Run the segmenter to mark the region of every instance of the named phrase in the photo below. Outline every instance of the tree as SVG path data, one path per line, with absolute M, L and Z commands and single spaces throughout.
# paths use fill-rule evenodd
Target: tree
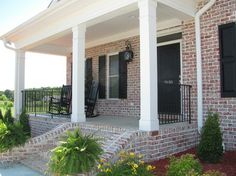
M 8 90 L 8 89 L 4 91 L 5 96 L 11 101 L 15 100 L 14 99 L 14 91 Z

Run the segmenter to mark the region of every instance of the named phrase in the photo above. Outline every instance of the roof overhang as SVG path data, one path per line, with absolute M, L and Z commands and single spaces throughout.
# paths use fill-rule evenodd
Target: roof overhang
M 88 29 L 89 28 L 95 26 L 115 18 L 137 10 L 138 8 L 138 0 L 95 0 L 62 0 L 53 6 L 47 9 L 4 35 L 0 37 L 0 39 L 8 41 L 14 43 L 16 48 L 18 49 L 22 48 L 28 50 L 58 39 L 71 33 L 71 28 L 79 24 L 86 23 Z M 196 9 L 196 0 L 156 0 L 159 4 L 168 7 L 174 11 L 178 14 L 184 19 L 191 18 L 195 15 Z

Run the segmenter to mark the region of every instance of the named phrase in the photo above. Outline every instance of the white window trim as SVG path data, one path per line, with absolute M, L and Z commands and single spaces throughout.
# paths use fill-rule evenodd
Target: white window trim
M 109 57 L 110 59 L 110 56 L 118 55 L 119 57 L 119 52 L 115 52 L 107 54 L 106 58 L 107 62 L 107 64 L 106 68 L 107 66 L 106 71 L 106 81 L 107 79 L 106 83 L 107 81 L 106 90 L 107 90 L 106 93 L 106 99 L 109 100 L 121 100 L 118 98 L 110 98 L 109 93 L 110 89 L 109 91 L 110 79 L 109 80 L 110 76 L 109 73 L 110 67 L 109 69 L 110 62 Z M 119 73 L 118 76 L 119 78 Z

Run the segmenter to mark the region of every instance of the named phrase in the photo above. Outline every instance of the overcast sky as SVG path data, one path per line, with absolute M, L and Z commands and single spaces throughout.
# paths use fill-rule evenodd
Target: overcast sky
M 49 55 L 35 53 L 31 53 L 27 52 L 26 57 L 26 72 L 25 70 L 26 78 L 25 88 L 32 88 L 52 86 L 60 86 L 66 83 L 66 61 L 65 57 Z M 45 9 L 46 9 L 51 0 L 0 0 L 0 36 L 27 20 Z M 6 49 L 0 40 L 0 90 L 10 89 L 14 89 L 14 82 L 15 60 L 15 54 L 13 51 Z

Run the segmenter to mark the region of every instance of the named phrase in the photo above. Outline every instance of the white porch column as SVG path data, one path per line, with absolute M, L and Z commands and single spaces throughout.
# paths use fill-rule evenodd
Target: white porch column
M 157 23 L 156 12 L 157 4 L 157 0 L 138 0 L 139 9 L 139 13 L 140 33 L 140 71 L 141 71 L 140 75 L 141 81 L 140 79 L 141 93 L 141 117 L 139 123 L 139 129 L 146 131 L 159 131 L 158 108 L 158 97 L 157 77 L 158 79 L 157 72 L 157 45 L 156 41 L 157 35 L 156 36 Z
M 84 122 L 86 121 L 85 114 L 85 90 L 84 86 L 85 78 L 85 41 L 86 25 L 84 24 L 80 24 L 80 25 L 73 27 L 72 32 L 73 30 L 73 60 L 72 87 L 72 112 L 71 121 L 74 122 Z
M 15 111 L 14 116 L 17 117 L 19 116 L 22 111 L 22 92 L 20 91 L 24 90 L 25 86 L 25 51 L 21 50 L 16 50 L 15 65 L 15 82 L 14 99 L 14 107 Z

